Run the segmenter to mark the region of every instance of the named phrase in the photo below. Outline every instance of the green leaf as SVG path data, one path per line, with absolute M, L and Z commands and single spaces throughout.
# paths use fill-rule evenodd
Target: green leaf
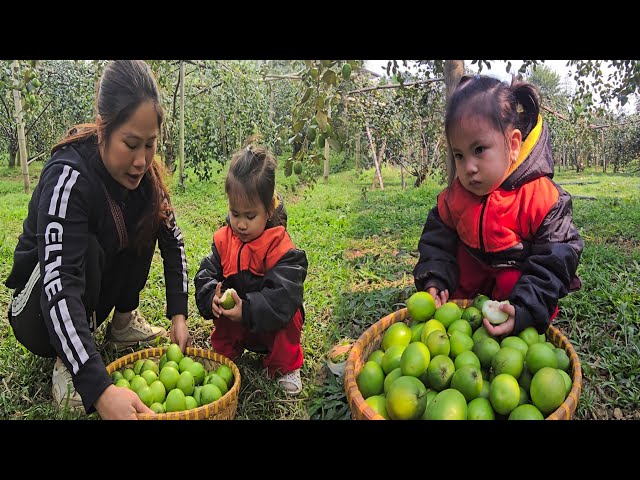
M 301 131 L 303 127 L 305 122 L 302 120 L 298 120 L 293 126 L 293 130 L 296 134 L 297 133 Z
M 336 74 L 333 70 L 329 69 L 327 70 L 326 70 L 322 78 L 323 82 L 329 85 L 336 85 L 337 82 L 337 78 Z
M 313 88 L 309 87 L 310 88 L 307 88 L 301 100 L 300 99 L 300 103 L 302 103 L 306 102 L 309 98 L 312 92 L 313 92 Z
M 322 111 L 318 111 L 315 116 L 315 118 L 322 131 L 326 131 L 327 125 L 327 115 L 326 113 Z
M 342 144 L 336 139 L 332 137 L 330 137 L 326 140 L 328 141 L 331 148 L 337 152 L 340 152 L 342 149 Z

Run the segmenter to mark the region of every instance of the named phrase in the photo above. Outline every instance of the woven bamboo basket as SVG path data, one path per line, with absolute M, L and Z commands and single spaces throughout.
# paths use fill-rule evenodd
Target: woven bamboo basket
M 358 420 L 383 420 L 385 419 L 368 405 L 359 390 L 356 379 L 360 371 L 370 354 L 379 348 L 384 334 L 387 328 L 394 323 L 402 321 L 408 324 L 410 319 L 406 307 L 384 317 L 366 330 L 353 345 L 345 366 L 344 383 L 347 398 L 353 419 Z M 546 332 L 547 339 L 557 347 L 562 348 L 567 354 L 570 360 L 570 367 L 572 382 L 572 388 L 566 399 L 556 410 L 546 417 L 546 420 L 571 420 L 576 410 L 582 387 L 582 377 L 581 366 L 577 354 L 567 338 L 554 326 L 550 325 Z M 466 308 L 472 302 L 467 299 L 454 301 L 462 308 Z
M 234 380 L 232 387 L 219 399 L 211 403 L 192 409 L 183 411 L 158 414 L 136 414 L 139 420 L 234 420 L 236 413 L 241 380 L 239 371 L 234 362 L 220 354 L 207 349 L 187 347 L 185 354 L 202 363 L 207 371 L 215 369 L 222 364 L 229 366 L 233 372 Z M 110 376 L 115 371 L 123 368 L 132 367 L 137 360 L 148 358 L 158 363 L 168 347 L 160 347 L 141 350 L 124 356 L 107 365 L 107 371 Z

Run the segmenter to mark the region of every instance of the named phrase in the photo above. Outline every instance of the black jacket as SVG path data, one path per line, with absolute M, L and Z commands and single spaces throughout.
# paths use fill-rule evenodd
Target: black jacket
M 544 332 L 559 299 L 582 285 L 576 273 L 584 243 L 573 222 L 571 196 L 552 180 L 554 169 L 548 129 L 540 117 L 538 124 L 523 144 L 520 155 L 513 171 L 496 190 L 483 197 L 479 197 L 465 190 L 458 179 L 438 196 L 438 204 L 429 212 L 418 246 L 420 257 L 413 271 L 416 288 L 422 291 L 434 286 L 440 291 L 447 289 L 453 294 L 459 283 L 459 272 L 456 256 L 459 241 L 477 260 L 494 268 L 517 268 L 523 273 L 508 298 L 516 310 L 515 335 L 528 326 L 535 326 L 539 332 Z
M 303 293 L 308 264 L 306 253 L 302 250 L 295 248 L 284 226 L 273 226 L 269 223 L 261 236 L 251 242 L 245 243 L 233 234 L 228 224 L 215 232 L 211 253 L 203 259 L 194 280 L 196 302 L 201 315 L 206 319 L 214 319 L 211 307 L 212 301 L 218 283 L 223 282 L 224 289 L 234 288 L 243 302 L 242 325 L 254 333 L 279 330 L 285 327 L 292 319 L 296 311 L 300 308 L 304 321 Z M 286 226 L 286 212 L 281 200 L 278 209 L 280 215 Z
M 44 320 L 49 326 L 52 344 L 72 375 L 75 386 L 88 412 L 93 411 L 93 404 L 105 388 L 112 383 L 102 359 L 97 350 L 82 299 L 85 289 L 83 270 L 89 234 L 95 235 L 104 252 L 105 265 L 124 248 L 130 235 L 123 234 L 123 227 L 130 233 L 148 205 L 148 173 L 136 190 L 130 191 L 121 186 L 110 175 L 101 160 L 94 135 L 86 141 L 66 146 L 56 152 L 46 164 L 29 203 L 28 212 L 14 255 L 13 268 L 5 283 L 9 288 L 22 290 L 38 261 L 44 288 L 41 297 L 41 307 Z M 157 239 L 163 259 L 166 285 L 167 317 L 177 314 L 187 314 L 188 290 L 188 275 L 182 235 L 172 214 L 167 225 L 163 224 L 157 233 Z M 119 204 L 123 216 L 118 223 L 114 219 L 105 190 L 109 192 L 110 199 Z

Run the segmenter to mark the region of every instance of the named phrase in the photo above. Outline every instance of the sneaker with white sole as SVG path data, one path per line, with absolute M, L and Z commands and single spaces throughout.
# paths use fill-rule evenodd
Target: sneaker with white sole
M 59 407 L 72 409 L 84 410 L 82 399 L 74 387 L 71 374 L 61 359 L 57 358 L 53 368 L 52 383 L 52 394 L 54 401 Z
M 300 373 L 300 368 L 295 370 L 287 373 L 277 378 L 277 382 L 286 393 L 290 395 L 297 395 L 301 392 L 302 388 L 302 383 Z
M 121 329 L 116 329 L 111 322 L 108 326 L 106 334 L 106 342 L 115 347 L 128 347 L 135 346 L 140 343 L 145 343 L 154 341 L 157 337 L 167 337 L 167 331 L 162 327 L 154 326 L 148 323 L 146 319 L 141 316 L 136 309 L 131 312 L 131 321 Z

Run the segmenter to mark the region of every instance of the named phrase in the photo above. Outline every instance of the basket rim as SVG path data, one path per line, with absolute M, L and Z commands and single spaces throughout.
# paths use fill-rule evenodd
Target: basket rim
M 360 354 L 380 330 L 384 331 L 392 324 L 409 318 L 407 308 L 404 307 L 385 316 L 367 328 L 360 336 L 353 345 L 346 362 L 344 376 L 344 386 L 349 406 L 353 417 L 355 413 L 361 413 L 365 419 L 374 420 L 386 420 L 365 402 L 356 382 L 355 362 Z M 557 347 L 563 348 L 568 355 L 570 360 L 572 387 L 562 404 L 554 411 L 545 417 L 545 420 L 552 420 L 571 419 L 576 410 L 582 387 L 582 370 L 578 355 L 566 336 L 556 327 L 550 323 L 545 333 L 558 343 L 551 342 Z M 464 308 L 472 302 L 468 299 L 455 299 L 456 304 Z
M 234 376 L 234 382 L 231 388 L 223 395 L 215 401 L 192 409 L 175 412 L 168 412 L 157 414 L 135 413 L 139 420 L 167 420 L 176 418 L 176 414 L 185 416 L 198 418 L 206 413 L 213 408 L 214 410 L 221 411 L 228 406 L 233 404 L 237 405 L 238 396 L 241 380 L 240 372 L 237 366 L 231 359 L 213 350 L 197 347 L 186 347 L 184 354 L 187 356 L 194 356 L 203 358 L 214 361 L 221 364 L 225 364 L 230 367 Z M 144 358 L 153 358 L 160 357 L 167 351 L 168 346 L 152 347 L 129 353 L 111 362 L 106 368 L 109 376 L 115 371 L 133 363 L 138 360 Z

